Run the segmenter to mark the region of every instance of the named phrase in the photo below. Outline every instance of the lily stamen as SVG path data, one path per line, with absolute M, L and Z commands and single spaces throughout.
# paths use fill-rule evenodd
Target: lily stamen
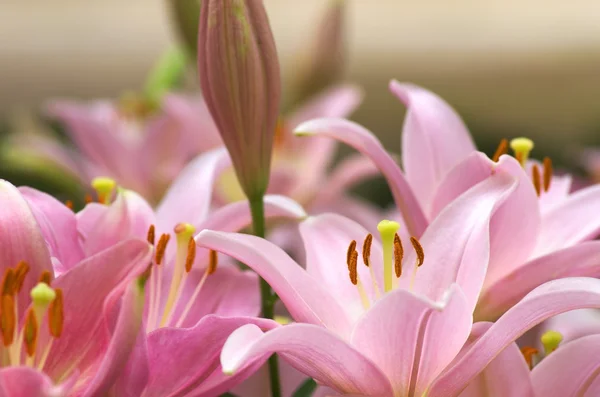
M 358 275 L 358 253 L 354 248 L 351 252 L 349 248 L 348 263 L 349 277 L 353 285 L 357 287 L 364 308 L 368 309 L 370 305 L 369 299 L 367 295 L 363 285 Z M 350 245 L 350 247 L 356 247 L 356 241 L 353 240 Z
M 540 172 L 539 167 L 535 163 L 532 168 L 532 180 L 536 193 L 538 197 L 541 196 L 542 190 L 542 185 Z
M 166 248 L 170 240 L 170 235 L 166 234 L 162 234 L 160 237 L 155 249 L 155 266 L 153 266 L 151 271 L 150 294 L 150 299 L 148 312 L 147 329 L 148 331 L 154 328 L 159 315 L 162 286 L 162 274 L 163 272 L 161 264 L 165 253 Z
M 39 325 L 38 319 L 33 308 L 27 310 L 26 319 L 23 330 L 23 341 L 27 357 L 26 358 L 26 365 L 33 368 L 35 356 L 39 331 L 38 329 Z
M 366 237 L 363 243 L 362 252 L 363 262 L 365 266 L 369 268 L 370 275 L 375 293 L 377 298 L 381 297 L 381 292 L 375 275 L 374 270 L 371 266 L 370 262 L 371 248 L 373 238 L 372 234 L 369 233 Z
M 534 362 L 534 356 L 538 355 L 539 351 L 535 348 L 530 346 L 526 346 L 522 348 L 521 347 L 521 352 L 524 357 L 525 360 L 531 371 L 532 368 L 533 370 Z
M 419 242 L 416 237 L 411 237 L 410 240 L 414 250 L 416 254 L 416 258 L 415 263 L 411 277 L 409 289 L 412 290 L 416 277 L 418 268 L 422 266 L 424 262 L 424 250 Z
M 492 158 L 492 161 L 497 162 L 498 162 L 500 157 L 508 153 L 508 140 L 504 138 L 500 141 L 500 142 Z
M 543 183 L 544 191 L 547 192 L 551 186 L 551 182 L 553 174 L 553 168 L 551 159 L 549 157 L 545 157 L 543 160 Z

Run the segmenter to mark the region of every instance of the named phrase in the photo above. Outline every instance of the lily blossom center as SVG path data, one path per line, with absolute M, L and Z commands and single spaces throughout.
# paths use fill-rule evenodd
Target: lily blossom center
M 92 180 L 91 184 L 97 194 L 98 200 L 101 204 L 110 205 L 115 189 L 117 188 L 117 184 L 115 180 L 107 177 L 97 177 Z
M 196 244 L 193 236 L 196 230 L 190 223 L 180 223 L 174 229 L 177 245 L 174 266 L 170 273 L 171 281 L 165 280 L 164 261 L 166 250 L 171 237 L 170 234 L 162 234 L 155 245 L 155 228 L 152 224 L 148 231 L 148 242 L 156 247 L 153 260 L 150 264 L 150 285 L 148 297 L 149 301 L 146 328 L 146 332 L 150 332 L 156 329 L 167 326 L 180 327 L 186 319 L 208 276 L 214 273 L 217 269 L 218 259 L 216 251 L 210 251 L 210 259 L 209 264 L 190 296 L 185 296 L 184 291 L 187 283 L 191 282 L 189 275 L 192 269 L 196 256 Z M 184 303 L 186 303 L 182 310 L 175 310 Z
M 533 369 L 541 360 L 549 355 L 555 351 L 563 340 L 563 336 L 560 332 L 552 330 L 547 331 L 540 337 L 540 341 L 543 347 L 543 355 L 537 348 L 529 346 L 525 346 L 521 348 L 521 352 L 523 355 L 530 369 Z
M 380 233 L 383 251 L 383 292 L 384 294 L 398 287 L 398 280 L 402 275 L 402 270 L 404 255 L 404 248 L 401 240 L 397 232 L 400 226 L 397 222 L 385 220 L 378 223 L 378 230 Z M 348 248 L 347 255 L 347 264 L 351 283 L 356 286 L 364 308 L 368 309 L 371 303 L 358 273 L 358 252 L 356 249 L 357 244 L 355 240 L 352 240 Z M 372 234 L 368 234 L 365 239 L 363 244 L 362 257 L 364 265 L 369 269 L 371 281 L 377 298 L 379 298 L 382 294 L 375 272 L 371 264 L 371 247 L 373 239 Z M 417 238 L 411 236 L 410 240 L 416 255 L 416 260 L 411 277 L 410 288 L 411 290 L 418 268 L 424 264 L 424 250 Z
M 64 320 L 63 305 L 63 294 L 60 288 L 53 289 L 50 285 L 51 277 L 49 272 L 42 273 L 39 282 L 30 291 L 31 304 L 23 314 L 19 312 L 18 297 L 30 268 L 26 262 L 22 261 L 14 268 L 8 268 L 5 272 L 1 283 L 0 312 L 0 325 L 3 349 L 0 358 L 0 366 L 25 366 L 42 370 L 50 353 L 54 339 L 59 338 L 62 333 Z M 49 337 L 42 337 L 44 320 L 47 320 L 48 327 L 46 331 Z M 62 375 L 62 379 L 66 378 L 76 366 L 77 362 Z

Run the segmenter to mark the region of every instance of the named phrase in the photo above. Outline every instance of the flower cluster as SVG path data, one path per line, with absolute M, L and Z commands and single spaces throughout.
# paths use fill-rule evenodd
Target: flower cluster
M 401 166 L 366 127 L 345 119 L 362 101 L 359 88 L 335 83 L 342 58 L 343 1 L 331 1 L 308 76 L 326 86 L 296 111 L 280 115 L 281 87 L 277 50 L 262 0 L 203 0 L 199 10 L 197 52 L 199 78 L 204 99 L 173 94 L 130 96 L 118 103 L 98 102 L 88 105 L 59 101 L 47 107 L 63 123 L 76 148 L 38 142 L 34 146 L 93 187 L 94 197 L 79 211 L 41 191 L 0 180 L 0 337 L 0 396 L 220 396 L 507 397 L 600 396 L 600 244 L 600 185 L 573 189 L 571 175 L 555 173 L 551 159 L 532 160 L 533 142 L 525 137 L 501 141 L 492 157 L 478 151 L 461 117 L 441 97 L 419 86 L 391 81 L 390 91 L 407 109 L 402 133 Z M 381 173 L 393 194 L 394 207 L 384 210 L 351 195 L 351 186 Z M 358 151 L 329 171 L 339 141 Z

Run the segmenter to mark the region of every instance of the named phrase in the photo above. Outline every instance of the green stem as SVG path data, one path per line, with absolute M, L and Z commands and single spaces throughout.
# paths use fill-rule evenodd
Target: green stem
M 264 238 L 265 236 L 264 196 L 262 195 L 255 199 L 249 199 L 252 217 L 254 234 L 259 237 Z M 261 305 L 262 313 L 265 318 L 270 319 L 274 319 L 274 306 L 276 301 L 276 297 L 267 282 L 261 278 L 260 281 Z M 278 359 L 274 353 L 268 360 L 268 364 L 270 377 L 271 393 L 272 397 L 281 397 L 281 389 L 280 385 Z

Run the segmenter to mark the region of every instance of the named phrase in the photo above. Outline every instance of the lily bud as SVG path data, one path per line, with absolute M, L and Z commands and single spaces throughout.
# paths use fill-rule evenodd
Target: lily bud
M 302 72 L 296 83 L 295 103 L 301 103 L 337 81 L 342 75 L 346 59 L 345 26 L 346 0 L 330 0 L 321 22 L 316 31 L 313 41 L 308 49 Z
M 198 30 L 200 9 L 202 0 L 170 0 L 169 3 L 173 20 L 181 41 L 186 47 L 190 54 L 195 56 L 197 49 Z
M 200 81 L 207 106 L 230 154 L 239 182 L 249 199 L 254 199 L 264 194 L 268 185 L 273 142 L 279 111 L 281 91 L 280 70 L 273 36 L 262 0 L 202 0 L 198 40 L 198 65 Z

